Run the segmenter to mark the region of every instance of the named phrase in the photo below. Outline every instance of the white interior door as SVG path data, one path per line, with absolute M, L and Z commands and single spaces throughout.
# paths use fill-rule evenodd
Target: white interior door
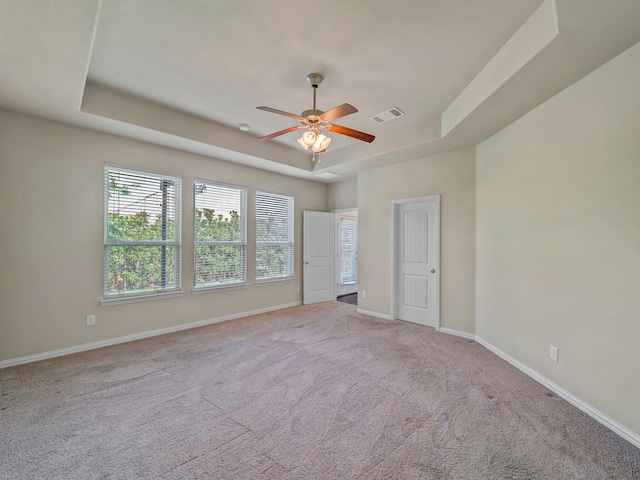
M 304 211 L 303 245 L 303 303 L 308 304 L 336 300 L 335 252 L 335 237 L 336 217 L 335 213 Z
M 337 294 L 338 296 L 356 293 L 358 289 L 357 278 L 357 273 L 358 269 L 357 262 L 358 251 L 357 250 L 358 241 L 357 232 L 357 217 L 347 216 L 338 216 L 338 239 L 337 246 L 339 250 L 338 257 L 338 271 Z
M 396 277 L 395 282 L 396 318 L 437 328 L 439 323 L 439 197 L 435 196 L 433 200 L 402 203 L 395 205 L 395 212 Z

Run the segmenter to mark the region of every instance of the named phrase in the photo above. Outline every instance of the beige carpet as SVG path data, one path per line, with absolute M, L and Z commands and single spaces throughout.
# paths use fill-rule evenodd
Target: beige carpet
M 336 302 L 295 308 L 41 362 L 0 370 L 0 478 L 7 479 L 425 479 L 640 479 L 640 451 L 473 341 L 443 334 L 411 323 L 387 321 L 358 314 L 352 305 Z

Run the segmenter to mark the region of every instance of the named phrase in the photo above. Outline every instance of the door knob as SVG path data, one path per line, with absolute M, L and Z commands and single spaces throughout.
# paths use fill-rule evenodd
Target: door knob
M 433 269 L 432 268 L 431 273 L 436 273 L 436 271 L 437 270 Z
M 310 264 L 309 263 L 309 261 L 304 261 L 303 263 L 306 265 Z

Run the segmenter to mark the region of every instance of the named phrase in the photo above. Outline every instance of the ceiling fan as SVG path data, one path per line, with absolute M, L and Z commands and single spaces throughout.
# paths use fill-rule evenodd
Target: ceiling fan
M 295 131 L 306 128 L 298 142 L 305 150 L 312 149 L 314 162 L 316 155 L 325 151 L 331 141 L 322 131 L 323 129 L 329 131 L 348 136 L 370 143 L 374 140 L 375 136 L 346 127 L 330 123 L 335 120 L 358 111 L 356 108 L 346 103 L 325 112 L 316 108 L 316 91 L 324 77 L 317 73 L 310 73 L 307 78 L 313 89 L 313 108 L 304 111 L 299 115 L 264 106 L 256 107 L 258 109 L 290 117 L 302 123 L 260 138 L 259 141 L 267 141 L 276 137 Z

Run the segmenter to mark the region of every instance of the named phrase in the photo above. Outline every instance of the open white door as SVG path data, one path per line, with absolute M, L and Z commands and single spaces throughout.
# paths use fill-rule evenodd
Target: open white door
M 303 303 L 308 304 L 336 300 L 335 252 L 335 237 L 336 215 L 333 213 L 305 211 L 304 216 L 303 241 Z

